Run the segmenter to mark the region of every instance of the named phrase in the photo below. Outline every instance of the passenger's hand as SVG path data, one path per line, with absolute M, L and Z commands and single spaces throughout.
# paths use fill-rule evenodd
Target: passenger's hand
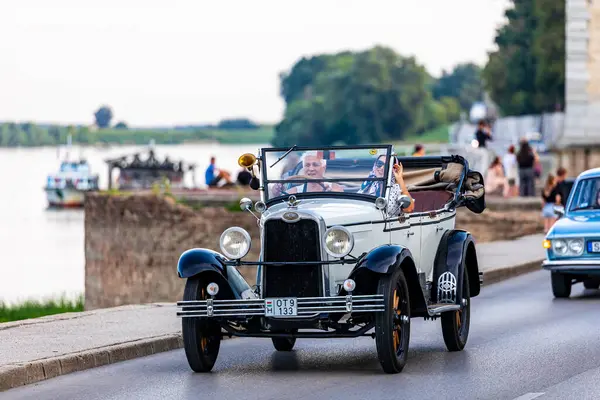
M 403 167 L 401 163 L 399 161 L 398 163 L 393 165 L 393 170 L 394 176 L 397 182 L 403 180 Z

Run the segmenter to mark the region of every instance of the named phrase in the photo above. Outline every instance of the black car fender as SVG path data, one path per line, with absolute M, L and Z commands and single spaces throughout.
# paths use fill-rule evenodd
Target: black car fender
M 218 298 L 241 298 L 241 294 L 251 288 L 234 266 L 226 264 L 227 258 L 221 254 L 212 250 L 203 248 L 194 248 L 186 251 L 179 257 L 177 268 L 177 273 L 180 278 L 189 278 L 206 277 L 207 284 L 213 281 L 219 285 L 220 289 Z
M 348 277 L 356 282 L 356 288 L 353 294 L 372 294 L 377 293 L 377 289 L 379 278 L 383 275 L 392 274 L 398 268 L 402 268 L 409 288 L 409 292 L 412 316 L 417 316 L 427 312 L 425 299 L 419 281 L 413 257 L 409 249 L 403 246 L 386 244 L 375 248 L 365 255 L 360 258 L 356 265 L 350 273 Z M 345 292 L 341 288 L 340 295 Z
M 449 230 L 444 233 L 438 247 L 434 263 L 433 277 L 430 298 L 434 303 L 443 304 L 460 304 L 462 296 L 463 275 L 466 267 L 468 274 L 469 281 L 470 297 L 476 297 L 480 292 L 479 272 L 475 244 L 475 240 L 469 232 L 462 230 Z

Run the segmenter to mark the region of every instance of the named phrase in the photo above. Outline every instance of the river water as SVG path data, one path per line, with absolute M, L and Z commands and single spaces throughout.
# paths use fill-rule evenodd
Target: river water
M 43 188 L 47 174 L 58 170 L 60 160 L 65 154 L 64 148 L 60 153 L 53 147 L 42 148 L 20 148 L 16 149 L 0 148 L 0 178 L 2 185 L 0 200 L 0 301 L 11 303 L 32 299 L 43 299 L 64 296 L 71 298 L 84 293 L 84 210 L 48 210 Z M 220 145 L 216 143 L 155 146 L 155 152 L 160 159 L 167 155 L 174 161 L 182 159 L 197 165 L 195 176 L 197 185 L 204 185 L 204 172 L 212 155 L 216 157 L 217 166 L 230 171 L 234 177 L 239 169 L 237 162 L 238 156 L 245 152 L 255 153 L 262 145 Z M 73 146 L 70 152 L 71 159 L 81 156 L 85 157 L 91 165 L 92 172 L 100 174 L 100 188 L 107 188 L 108 172 L 105 159 L 147 150 L 144 146 L 84 147 Z M 186 174 L 186 185 L 193 185 L 193 179 L 191 174 Z

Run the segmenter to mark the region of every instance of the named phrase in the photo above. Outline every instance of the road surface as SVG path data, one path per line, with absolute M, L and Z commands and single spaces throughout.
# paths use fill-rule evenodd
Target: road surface
M 326 340 L 298 339 L 295 352 L 278 354 L 273 348 L 270 339 L 236 339 L 223 341 L 220 356 L 211 374 L 193 374 L 189 368 L 182 349 L 58 377 L 50 380 L 0 393 L 0 399 L 112 399 L 261 399 L 445 399 L 600 399 L 600 291 L 584 290 L 581 284 L 575 285 L 571 299 L 552 299 L 548 272 L 540 271 L 486 287 L 472 302 L 471 333 L 464 352 L 448 353 L 444 346 L 439 321 L 412 320 L 409 361 L 403 372 L 397 375 L 387 375 L 382 372 L 376 357 L 374 341 L 369 338 Z

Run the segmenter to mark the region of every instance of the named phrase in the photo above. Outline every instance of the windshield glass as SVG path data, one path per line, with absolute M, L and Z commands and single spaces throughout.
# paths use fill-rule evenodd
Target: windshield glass
M 591 178 L 587 179 L 584 179 L 580 181 L 574 191 L 570 207 L 570 211 L 600 209 L 600 178 Z
M 305 193 L 333 192 L 359 194 L 375 198 L 383 195 L 385 190 L 386 177 L 390 167 L 389 162 L 391 151 L 391 146 L 369 147 L 329 148 L 299 148 L 289 153 L 277 163 L 275 162 L 288 151 L 280 149 L 263 149 L 264 162 L 265 196 L 266 200 L 281 196 L 297 195 Z

